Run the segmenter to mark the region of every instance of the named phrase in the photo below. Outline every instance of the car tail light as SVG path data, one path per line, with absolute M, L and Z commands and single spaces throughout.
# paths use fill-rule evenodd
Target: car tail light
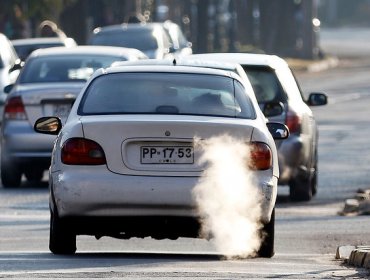
M 269 169 L 272 165 L 272 152 L 270 148 L 267 144 L 260 142 L 252 142 L 250 146 L 251 147 L 250 154 L 250 158 L 249 167 L 253 170 L 265 170 Z
M 63 145 L 61 152 L 61 159 L 62 163 L 69 165 L 99 165 L 106 164 L 106 160 L 105 155 L 103 150 L 99 144 L 91 140 L 83 138 L 71 138 L 66 141 Z
M 286 121 L 285 123 L 289 129 L 290 133 L 300 132 L 301 128 L 301 117 L 295 112 L 296 111 L 288 110 L 286 116 Z
M 23 102 L 20 96 L 15 96 L 17 97 L 12 97 L 7 100 L 5 104 L 4 111 L 4 118 L 10 120 L 27 120 L 27 116 L 25 110 Z

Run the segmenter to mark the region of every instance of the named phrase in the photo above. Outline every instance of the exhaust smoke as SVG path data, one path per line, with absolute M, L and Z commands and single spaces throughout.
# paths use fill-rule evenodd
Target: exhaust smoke
M 250 151 L 248 145 L 243 141 L 230 137 L 232 136 L 224 135 L 201 141 L 196 139 L 196 147 L 201 149 L 202 154 L 199 164 L 206 165 L 205 172 L 194 189 L 193 193 L 199 212 L 201 219 L 201 237 L 206 238 L 212 238 L 218 251 L 227 258 L 242 258 L 251 257 L 255 255 L 260 246 L 260 241 L 259 231 L 262 226 L 260 222 L 261 212 L 261 194 L 258 188 L 252 171 L 248 170 L 248 164 Z

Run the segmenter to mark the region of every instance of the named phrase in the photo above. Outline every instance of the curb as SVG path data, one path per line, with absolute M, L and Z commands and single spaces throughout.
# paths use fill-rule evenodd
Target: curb
M 370 270 L 370 246 L 355 246 L 348 245 L 344 246 L 339 246 L 337 249 L 336 255 L 336 259 L 340 259 L 345 261 L 348 264 L 356 267 L 360 267 L 365 268 Z
M 318 72 L 326 70 L 338 66 L 340 60 L 336 57 L 331 57 L 331 56 L 325 58 L 321 60 L 308 60 L 298 59 L 288 58 L 284 58 L 288 64 L 290 68 L 294 71 L 313 72 Z
M 317 72 L 326 70 L 330 68 L 334 68 L 334 67 L 338 66 L 339 61 L 338 58 L 334 57 L 328 57 L 322 61 L 314 63 L 308 66 L 307 69 L 308 72 Z
M 354 197 L 355 198 L 347 199 L 345 202 L 343 210 L 338 213 L 339 215 L 346 216 L 368 215 L 370 215 L 370 189 L 366 189 L 366 190 L 359 189 Z
M 336 259 L 340 259 L 344 260 L 348 264 L 357 267 L 361 267 L 370 270 L 370 245 L 362 246 L 357 246 L 347 245 L 345 246 L 338 246 L 336 254 Z M 359 189 L 354 197 L 355 198 L 347 199 L 345 202 L 343 210 L 338 213 L 339 215 L 346 216 L 370 215 L 370 189 L 363 190 Z

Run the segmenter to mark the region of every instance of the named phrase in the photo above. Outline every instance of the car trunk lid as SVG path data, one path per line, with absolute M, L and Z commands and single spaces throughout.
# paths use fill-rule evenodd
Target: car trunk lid
M 200 155 L 199 147 L 194 146 L 194 138 L 205 139 L 211 135 L 215 136 L 227 134 L 232 135 L 246 142 L 250 141 L 252 134 L 254 121 L 230 118 L 199 117 L 189 116 L 149 115 L 123 115 L 118 116 L 82 116 L 81 120 L 85 138 L 96 141 L 104 150 L 108 167 L 111 171 L 119 174 L 161 176 L 199 176 L 203 169 L 198 162 Z
M 31 127 L 39 117 L 46 116 L 59 116 L 64 123 L 68 115 L 70 110 L 78 94 L 84 85 L 84 83 L 59 83 L 49 84 L 45 84 L 23 85 L 17 87 L 17 93 L 21 96 L 25 111 Z

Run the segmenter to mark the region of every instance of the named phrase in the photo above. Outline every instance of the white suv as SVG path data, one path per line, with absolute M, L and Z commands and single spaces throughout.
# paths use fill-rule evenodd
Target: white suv
M 318 155 L 318 133 L 316 121 L 310 106 L 326 105 L 327 101 L 327 96 L 322 93 L 310 93 L 307 99 L 303 96 L 298 83 L 288 65 L 283 59 L 274 55 L 239 53 L 212 53 L 210 54 L 199 54 L 188 56 L 194 59 L 215 60 L 219 62 L 238 63 L 243 67 L 253 87 L 258 102 L 266 117 L 271 121 L 283 123 L 288 126 L 290 133 L 289 138 L 284 141 L 276 141 L 276 145 L 278 149 L 280 177 L 279 178 L 279 185 L 288 185 L 290 189 L 290 198 L 294 201 L 308 201 L 317 193 Z M 283 106 L 284 110 L 282 112 L 279 104 Z
M 19 69 L 21 68 L 21 62 L 16 53 L 11 43 L 5 35 L 0 33 L 0 123 L 2 120 L 3 111 L 6 95 L 4 92 L 4 87 L 10 84 L 14 83 L 19 73 Z

